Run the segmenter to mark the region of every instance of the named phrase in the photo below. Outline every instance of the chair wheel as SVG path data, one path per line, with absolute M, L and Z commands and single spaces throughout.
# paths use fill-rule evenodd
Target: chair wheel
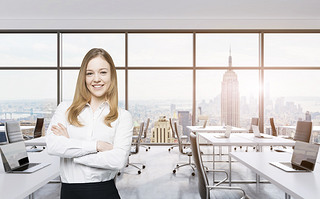
M 151 149 L 151 147 L 148 147 L 148 149 Z
M 129 165 L 126 165 L 127 168 Z
M 245 150 L 245 152 L 248 152 L 248 150 Z
M 176 173 L 176 170 L 174 168 L 173 173 Z
M 148 151 L 148 149 L 145 150 Z
M 139 169 L 138 174 L 141 174 L 141 171 Z
M 117 175 L 120 176 L 121 174 L 121 172 L 118 172 Z
M 168 151 L 170 152 L 171 149 L 169 147 Z
M 142 169 L 145 169 L 147 167 L 144 165 L 143 164 Z
M 236 152 L 236 147 L 234 149 Z
M 192 172 L 192 176 L 195 176 L 195 174 L 196 173 Z

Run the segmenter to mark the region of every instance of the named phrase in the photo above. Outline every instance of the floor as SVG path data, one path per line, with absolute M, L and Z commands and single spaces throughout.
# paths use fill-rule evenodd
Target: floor
M 122 199 L 125 199 L 195 199 L 200 199 L 197 184 L 197 173 L 195 176 L 191 176 L 192 170 L 190 167 L 183 167 L 177 170 L 176 175 L 172 172 L 177 162 L 188 162 L 188 157 L 180 154 L 177 147 L 170 151 L 168 151 L 168 146 L 151 146 L 151 148 L 147 153 L 143 147 L 138 154 L 130 157 L 130 162 L 141 162 L 145 164 L 146 168 L 142 170 L 142 174 L 138 174 L 136 169 L 130 166 L 123 170 L 116 180 L 116 184 Z M 250 198 L 263 199 L 277 199 L 284 198 L 285 193 L 270 183 L 265 183 L 261 184 L 260 191 L 257 193 L 255 184 L 245 184 L 232 184 L 232 186 L 238 186 L 242 187 Z M 34 199 L 59 199 L 60 183 L 49 183 L 34 193 Z M 240 179 L 255 179 L 255 174 L 239 163 L 235 162 L 233 165 L 233 179 L 239 180 Z M 231 191 L 217 190 L 212 192 L 211 198 L 218 198 L 227 199 L 240 198 L 239 191 Z M 228 169 L 228 164 L 226 163 L 217 163 L 216 169 Z M 211 147 L 203 147 L 202 150 L 206 153 L 210 153 Z M 218 156 L 217 159 L 223 160 L 228 158 L 226 156 Z M 212 168 L 212 162 L 205 163 L 209 169 Z M 215 177 L 218 179 L 222 179 L 223 175 L 220 174 Z M 213 156 L 208 156 L 204 158 L 209 160 Z M 239 149 L 238 147 L 237 151 L 244 151 L 244 149 Z M 211 180 L 213 175 L 207 177 Z M 223 147 L 222 152 L 227 151 Z M 227 184 L 223 184 L 220 186 L 227 186 Z M 252 147 L 249 151 L 253 151 Z M 264 150 L 270 150 L 269 148 Z

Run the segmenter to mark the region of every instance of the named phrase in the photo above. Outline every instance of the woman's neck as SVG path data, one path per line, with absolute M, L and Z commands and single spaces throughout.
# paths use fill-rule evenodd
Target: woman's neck
M 106 101 L 105 99 L 99 99 L 93 98 L 89 101 L 91 102 L 89 103 L 93 111 L 94 113 L 95 111 L 100 105 Z

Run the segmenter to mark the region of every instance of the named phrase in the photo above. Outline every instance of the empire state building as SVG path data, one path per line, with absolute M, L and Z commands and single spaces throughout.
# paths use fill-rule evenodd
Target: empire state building
M 237 78 L 237 74 L 232 70 L 231 71 L 232 61 L 231 50 L 230 48 L 229 63 L 229 69 L 225 72 L 223 76 L 223 80 L 221 86 L 221 121 L 222 125 L 229 125 L 237 127 L 239 127 L 240 121 L 240 102 L 239 87 L 239 83 Z

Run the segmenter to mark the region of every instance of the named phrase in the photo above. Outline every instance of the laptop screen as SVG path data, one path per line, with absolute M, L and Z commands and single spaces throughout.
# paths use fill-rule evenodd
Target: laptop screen
M 296 141 L 295 146 L 292 157 L 291 162 L 291 163 L 302 166 L 303 167 L 313 171 L 316 161 L 318 153 L 319 146 L 317 145 L 311 144 L 309 143 Z
M 6 133 L 5 131 L 1 131 L 0 129 L 0 144 L 7 144 L 8 142 L 7 138 Z
M 11 169 L 13 169 L 22 165 L 28 163 L 28 158 L 24 142 L 15 142 L 17 143 L 13 143 L 5 145 L 0 146 L 2 153 L 2 154 L 6 160 Z M 4 159 L 3 162 L 4 163 L 5 163 Z

